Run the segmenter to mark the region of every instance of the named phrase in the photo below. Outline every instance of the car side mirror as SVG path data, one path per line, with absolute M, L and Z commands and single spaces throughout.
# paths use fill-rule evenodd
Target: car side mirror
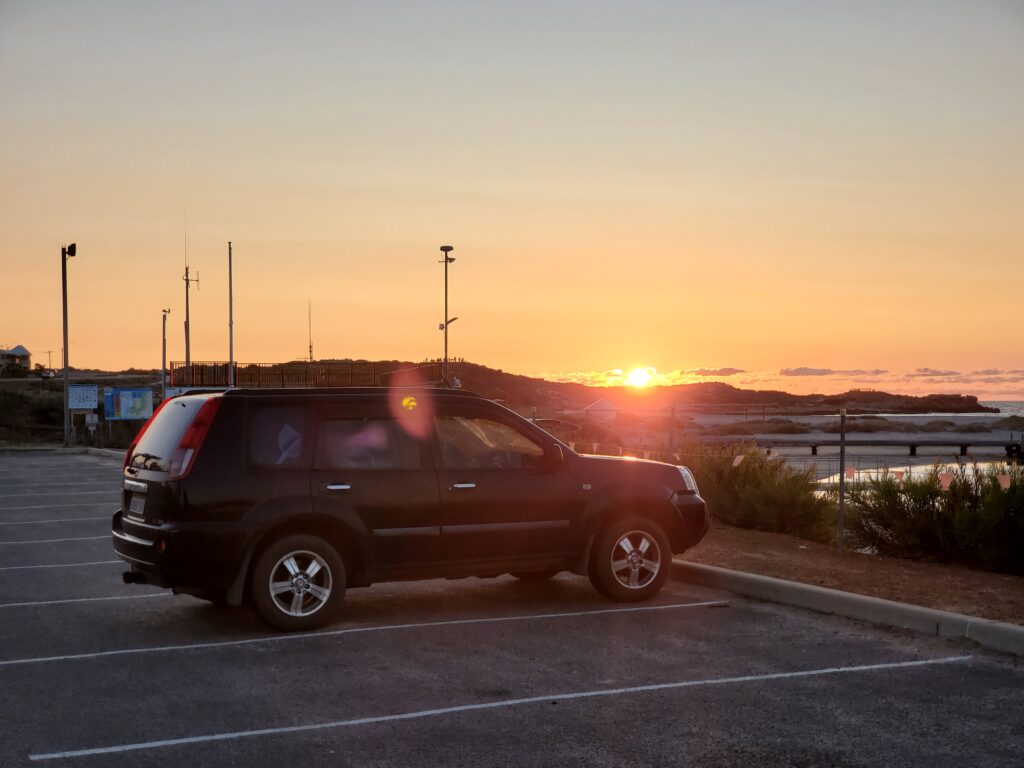
M 543 454 L 538 456 L 532 455 L 523 455 L 523 464 L 524 468 L 530 469 L 540 472 L 553 472 L 560 468 L 564 462 L 564 455 L 561 446 L 553 443 L 545 447 Z
M 555 442 L 546 447 L 543 459 L 543 465 L 542 469 L 546 471 L 556 471 L 564 464 L 564 454 L 561 446 Z

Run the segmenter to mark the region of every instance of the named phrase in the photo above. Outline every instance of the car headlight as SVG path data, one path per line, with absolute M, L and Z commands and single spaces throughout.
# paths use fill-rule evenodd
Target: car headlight
M 681 466 L 676 467 L 679 471 L 682 478 L 685 489 L 691 493 L 698 493 L 697 485 L 694 477 L 691 471 L 688 468 Z

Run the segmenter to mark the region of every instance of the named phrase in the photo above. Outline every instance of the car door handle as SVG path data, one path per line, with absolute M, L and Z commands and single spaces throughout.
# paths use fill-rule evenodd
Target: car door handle
M 471 490 L 476 488 L 476 483 L 456 483 L 448 487 L 450 491 Z
M 347 492 L 351 491 L 351 485 L 342 483 L 329 483 L 324 486 L 325 491 L 336 492 Z

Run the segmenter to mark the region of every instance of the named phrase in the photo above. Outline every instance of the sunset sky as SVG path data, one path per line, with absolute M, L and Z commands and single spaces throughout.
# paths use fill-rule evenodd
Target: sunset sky
M 235 244 L 235 357 L 242 362 L 273 362 L 307 356 L 307 300 L 312 300 L 314 353 L 318 358 L 421 359 L 442 354 L 443 274 L 438 246 L 451 242 L 451 355 L 518 373 L 615 384 L 613 369 L 655 368 L 654 382 L 708 380 L 798 392 L 837 392 L 855 386 L 910 392 L 965 392 L 991 399 L 1024 399 L 1024 3 L 1014 0 L 863 2 L 794 1 L 321 3 L 1 2 L 0 15 L 0 347 L 23 344 L 45 365 L 49 349 L 57 368 L 61 346 L 60 245 L 75 240 L 80 254 L 69 262 L 71 362 L 75 367 L 159 367 L 161 307 L 170 307 L 169 358 L 183 360 L 185 218 L 191 263 L 202 284 L 192 295 L 192 359 L 227 360 L 227 240 Z

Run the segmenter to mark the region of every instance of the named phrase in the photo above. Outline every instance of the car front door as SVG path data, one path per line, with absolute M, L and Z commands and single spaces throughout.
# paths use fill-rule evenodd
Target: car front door
M 573 496 L 569 472 L 558 458 L 561 454 L 550 441 L 517 423 L 518 417 L 497 415 L 482 411 L 460 409 L 439 412 L 435 417 L 435 459 L 438 469 L 442 508 L 441 560 L 448 564 L 493 563 L 511 563 L 515 561 L 549 561 L 565 557 L 569 551 L 569 532 L 582 503 Z
M 386 405 L 376 408 L 362 405 L 345 408 L 324 409 L 318 420 L 312 479 L 312 497 L 315 511 L 337 516 L 356 515 L 370 536 L 374 553 L 374 568 L 388 571 L 424 569 L 436 564 L 439 553 L 441 513 L 437 477 L 430 463 L 430 450 L 427 443 L 412 435 L 388 414 Z

